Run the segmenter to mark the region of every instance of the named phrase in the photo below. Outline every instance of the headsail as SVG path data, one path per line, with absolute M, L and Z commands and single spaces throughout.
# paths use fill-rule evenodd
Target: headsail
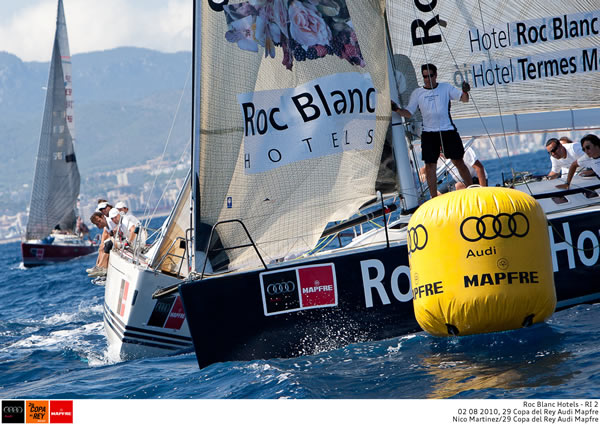
M 598 2 L 577 0 L 567 2 L 547 1 L 510 1 L 500 2 L 488 0 L 441 0 L 429 2 L 409 1 L 400 2 L 388 0 L 387 12 L 394 51 L 408 56 L 417 70 L 423 63 L 434 63 L 438 68 L 438 80 L 449 82 L 459 87 L 464 79 L 472 86 L 472 102 L 452 105 L 452 116 L 456 119 L 468 117 L 493 116 L 498 118 L 485 121 L 489 131 L 509 132 L 556 128 L 569 128 L 585 126 L 581 110 L 600 107 L 600 99 L 594 89 L 600 84 L 600 53 L 598 47 L 600 40 L 600 8 Z M 539 121 L 536 112 L 573 109 L 572 112 Z M 462 137 L 486 130 L 481 126 L 462 129 L 457 121 Z
M 29 211 L 29 217 L 26 232 L 26 240 L 39 239 L 49 235 L 57 225 L 62 230 L 73 230 L 76 223 L 77 199 L 79 195 L 80 179 L 74 149 L 75 136 L 73 118 L 73 103 L 71 79 L 71 62 L 62 0 L 58 0 L 58 6 L 56 30 L 50 68 L 45 106 Z
M 160 266 L 161 271 L 187 278 L 189 271 L 188 267 L 189 261 L 187 255 L 188 251 L 186 245 L 183 245 L 179 242 L 186 241 L 189 235 L 188 231 L 190 228 L 190 213 L 189 211 L 191 195 L 191 184 L 189 172 L 180 191 L 175 204 L 170 214 L 165 221 L 158 243 L 158 247 L 156 251 L 149 261 L 153 268 Z
M 366 201 L 372 198 L 389 118 L 389 88 L 386 57 L 383 0 L 254 0 L 242 2 L 218 2 L 203 0 L 196 3 L 196 63 L 195 93 L 196 103 L 194 139 L 196 144 L 198 193 L 196 200 L 200 222 L 211 225 L 228 219 L 241 219 L 267 262 L 312 249 L 328 222 L 347 217 Z M 248 244 L 248 238 L 238 224 L 225 224 L 217 228 L 223 246 L 228 247 Z M 259 262 L 254 251 L 245 248 L 227 251 L 231 262 L 235 267 L 247 261 Z

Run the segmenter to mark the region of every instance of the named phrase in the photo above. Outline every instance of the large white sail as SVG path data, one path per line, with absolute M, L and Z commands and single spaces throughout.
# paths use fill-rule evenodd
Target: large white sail
M 62 230 L 71 230 L 75 228 L 77 200 L 79 194 L 80 180 L 74 149 L 75 135 L 73 117 L 73 102 L 71 78 L 71 62 L 62 0 L 58 0 L 58 6 L 56 30 L 50 68 L 42 126 L 32 190 L 26 234 L 26 240 L 41 239 L 50 234 L 57 226 Z
M 418 73 L 422 64 L 433 63 L 438 67 L 438 81 L 447 81 L 459 87 L 464 79 L 472 86 L 472 101 L 467 104 L 452 104 L 452 116 L 456 119 L 468 117 L 497 116 L 496 120 L 487 121 L 494 129 L 507 132 L 582 126 L 577 120 L 585 115 L 579 110 L 600 107 L 600 99 L 595 90 L 600 84 L 600 51 L 600 2 L 586 0 L 548 1 L 437 0 L 425 2 L 387 0 L 387 13 L 394 52 L 408 56 Z M 572 109 L 573 113 L 560 114 L 540 120 L 536 113 Z M 477 131 L 486 131 L 483 125 Z
M 198 191 L 195 196 L 199 222 L 210 225 L 226 220 L 239 219 L 244 223 L 266 262 L 312 249 L 327 223 L 350 215 L 362 204 L 374 196 L 374 187 L 389 119 L 389 95 L 384 22 L 384 2 L 377 0 L 254 0 L 242 2 L 215 2 L 208 0 L 197 2 L 196 18 L 199 29 L 196 34 L 195 133 Z M 229 223 L 217 228 L 223 246 L 228 247 L 248 244 L 248 239 L 239 224 Z M 227 250 L 231 263 L 234 267 L 247 261 L 259 262 L 252 248 Z

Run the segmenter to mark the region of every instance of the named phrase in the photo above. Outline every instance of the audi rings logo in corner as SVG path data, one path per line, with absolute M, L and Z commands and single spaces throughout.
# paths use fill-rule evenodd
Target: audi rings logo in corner
M 267 284 L 266 289 L 266 293 L 269 295 L 279 295 L 287 293 L 291 293 L 296 290 L 296 286 L 295 282 L 291 281 L 284 282 Z
M 520 212 L 516 212 L 512 214 L 502 213 L 495 215 L 487 214 L 480 217 L 468 217 L 460 224 L 460 233 L 464 240 L 471 242 L 476 242 L 480 240 L 491 240 L 497 238 L 523 237 L 527 235 L 529 231 L 529 222 L 526 216 Z
M 407 232 L 407 238 L 409 253 L 411 254 L 418 250 L 424 249 L 427 243 L 428 239 L 428 234 L 426 228 L 421 224 L 417 225 L 417 226 L 409 228 Z
M 25 423 L 25 402 L 22 400 L 2 400 L 2 423 Z

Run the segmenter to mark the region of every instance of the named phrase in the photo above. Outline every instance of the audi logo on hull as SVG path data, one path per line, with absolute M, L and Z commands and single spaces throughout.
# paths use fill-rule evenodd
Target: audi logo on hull
M 527 235 L 529 231 L 529 222 L 526 216 L 520 212 L 516 212 L 512 214 L 502 213 L 495 215 L 487 214 L 480 217 L 468 217 L 460 224 L 460 233 L 464 240 L 471 242 L 476 242 L 483 239 L 490 240 L 497 238 L 509 238 L 514 236 L 521 238 Z
M 290 293 L 296 290 L 296 286 L 295 282 L 291 281 L 285 281 L 287 282 L 273 283 L 267 285 L 266 290 L 267 294 L 271 295 L 275 295 L 287 293 Z
M 412 228 L 409 228 L 407 232 L 407 238 L 409 253 L 411 254 L 418 250 L 424 249 L 427 243 L 428 239 L 428 234 L 426 228 L 421 224 L 420 224 Z
M 18 406 L 5 406 L 2 411 L 4 412 L 2 413 L 12 414 L 16 414 L 23 413 L 23 408 Z

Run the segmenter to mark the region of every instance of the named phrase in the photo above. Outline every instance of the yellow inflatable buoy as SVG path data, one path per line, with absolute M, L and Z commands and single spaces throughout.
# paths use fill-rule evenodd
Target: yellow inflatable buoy
M 436 336 L 465 335 L 514 329 L 544 321 L 553 314 L 556 304 L 556 298 L 547 221 L 540 205 L 530 196 L 515 189 L 483 187 L 452 192 L 435 198 L 422 205 L 411 218 L 407 232 L 411 279 L 416 320 L 424 330 Z

